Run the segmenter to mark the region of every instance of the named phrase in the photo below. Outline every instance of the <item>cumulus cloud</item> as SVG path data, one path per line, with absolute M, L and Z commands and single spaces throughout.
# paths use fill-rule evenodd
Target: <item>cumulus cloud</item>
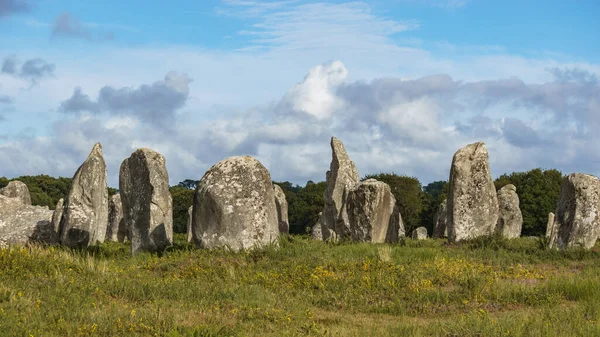
M 114 88 L 108 85 L 101 88 L 95 101 L 82 92 L 82 88 L 75 88 L 71 97 L 61 103 L 59 110 L 65 113 L 75 113 L 90 112 L 96 114 L 106 112 L 113 115 L 131 115 L 145 122 L 165 126 L 165 122 L 173 123 L 177 110 L 184 106 L 189 96 L 189 84 L 192 80 L 188 75 L 171 71 L 166 75 L 164 80 L 156 82 L 150 85 L 143 84 L 137 88 L 124 87 L 120 88 Z
M 97 140 L 103 143 L 109 169 L 109 182 L 116 187 L 119 164 L 137 147 L 150 147 L 162 152 L 166 157 L 172 185 L 186 178 L 199 179 L 212 164 L 230 155 L 253 155 L 263 162 L 275 180 L 288 180 L 302 184 L 309 180 L 323 180 L 331 159 L 329 140 L 332 135 L 341 138 L 362 175 L 381 171 L 418 176 L 424 183 L 447 178 L 452 155 L 458 148 L 475 141 L 486 141 L 494 175 L 539 167 L 555 167 L 566 172 L 578 171 L 600 174 L 594 163 L 600 162 L 600 154 L 593 150 L 600 139 L 595 127 L 598 116 L 598 83 L 574 75 L 540 84 L 529 84 L 515 78 L 465 82 L 443 74 L 410 79 L 396 78 L 380 78 L 369 81 L 349 81 L 347 68 L 339 60 L 313 67 L 302 81 L 294 85 L 277 101 L 233 114 L 215 114 L 198 123 L 190 123 L 186 114 L 178 114 L 190 95 L 189 76 L 170 72 L 164 80 L 134 88 L 103 87 L 94 100 L 78 89 L 61 106 L 66 118 L 55 123 L 49 137 L 23 137 L 0 147 L 0 157 L 10 158 L 6 168 L 7 174 L 41 173 L 71 175 Z M 569 116 L 570 123 L 561 123 L 564 114 Z M 172 128 L 156 127 L 168 121 Z
M 30 11 L 31 7 L 30 1 L 24 0 L 0 0 L 0 19 L 14 14 Z
M 63 12 L 55 18 L 52 28 L 52 37 L 64 37 L 84 39 L 89 41 L 112 40 L 116 37 L 114 32 L 94 32 L 90 29 L 95 25 L 87 23 L 81 22 L 77 17 L 72 14 L 67 12 Z
M 45 77 L 50 77 L 54 75 L 55 65 L 40 58 L 29 59 L 24 62 L 19 70 L 17 58 L 14 56 L 9 56 L 4 59 L 0 71 L 1 73 L 28 80 L 34 83 Z

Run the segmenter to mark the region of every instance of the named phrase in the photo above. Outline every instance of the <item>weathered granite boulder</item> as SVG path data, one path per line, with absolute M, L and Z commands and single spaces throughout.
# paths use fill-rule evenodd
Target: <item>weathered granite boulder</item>
M 60 234 L 60 224 L 63 216 L 64 208 L 64 200 L 62 197 L 57 203 L 53 212 L 52 219 L 52 226 L 54 230 L 57 234 Z
M 273 184 L 275 198 L 275 202 L 277 210 L 278 225 L 280 233 L 288 234 L 289 232 L 288 207 L 288 205 L 285 194 L 282 188 L 278 184 Z
M 188 212 L 187 227 L 186 236 L 187 242 L 191 243 L 193 241 L 192 228 L 192 219 L 193 205 L 188 208 Z
M 424 227 L 419 227 L 415 229 L 414 229 L 412 233 L 411 238 L 414 240 L 424 240 L 428 238 L 428 236 L 427 229 Z
M 522 214 L 519 205 L 519 198 L 516 192 L 516 188 L 513 184 L 508 184 L 499 189 L 497 193 L 499 208 L 498 221 L 495 229 L 495 233 L 509 239 L 520 237 L 523 221 Z
M 448 236 L 447 225 L 447 200 L 443 200 L 439 205 L 434 217 L 434 221 L 433 238 L 442 238 Z
M 393 227 L 398 228 L 399 224 L 397 220 L 401 218 L 393 213 L 397 212 L 396 201 L 388 184 L 374 179 L 368 179 L 358 183 L 348 191 L 346 206 L 350 230 L 350 238 L 355 241 L 362 242 L 382 243 L 388 239 L 393 240 L 398 238 L 389 227 Z M 387 238 L 390 231 L 391 237 Z
M 20 181 L 14 181 L 8 182 L 8 185 L 0 189 L 0 195 L 3 195 L 7 197 L 20 199 L 23 203 L 27 205 L 31 205 L 31 199 L 29 190 L 26 184 Z
M 197 246 L 205 248 L 227 247 L 232 250 L 247 249 L 275 242 L 279 236 L 279 232 L 274 192 L 271 177 L 267 169 L 257 160 L 249 156 L 238 156 L 227 158 L 219 162 L 209 169 L 202 178 L 195 192 L 192 222 L 193 239 Z
M 545 237 L 549 239 L 553 230 L 555 221 L 554 222 L 555 216 L 555 214 L 551 212 L 548 215 L 547 226 L 546 233 Z
M 173 243 L 173 214 L 172 197 L 169 190 L 169 180 L 165 158 L 159 153 L 150 149 L 142 148 L 133 152 L 130 157 L 124 160 L 120 167 L 119 186 L 123 211 L 124 224 L 128 229 L 132 255 L 142 252 L 161 252 Z
M 60 225 L 60 238 L 61 244 L 71 247 L 92 245 L 104 242 L 108 221 L 108 205 L 107 172 L 100 143 L 96 143 L 88 157 L 75 173 L 72 180 L 70 190 L 65 201 L 64 210 Z
M 120 193 L 117 193 L 110 197 L 109 204 L 109 209 L 108 226 L 106 234 L 106 240 L 114 242 L 125 242 L 129 235 L 127 226 L 126 225 L 123 214 L 122 202 Z
M 600 181 L 597 177 L 590 175 L 578 173 L 573 173 L 565 177 L 561 185 L 559 198 L 557 205 L 556 214 L 550 235 L 550 240 L 549 244 L 551 248 L 562 248 L 580 247 L 588 249 L 592 248 L 595 244 L 597 239 L 600 234 Z
M 5 248 L 12 245 L 24 245 L 33 242 L 39 242 L 47 244 L 54 244 L 58 243 L 58 237 L 53 228 L 51 222 L 53 212 L 46 207 L 37 206 L 33 206 L 25 204 L 18 198 L 7 197 L 0 194 L 0 248 Z
M 331 240 L 333 235 L 337 237 L 349 237 L 351 231 L 346 208 L 346 199 L 349 189 L 359 182 L 359 175 L 355 165 L 349 158 L 341 141 L 334 137 L 331 138 L 332 157 L 332 161 L 330 165 L 330 169 L 326 174 L 327 189 L 324 193 L 325 205 L 321 216 L 318 221 L 318 224 L 321 228 L 322 240 Z
M 485 236 L 492 235 L 496 226 L 498 215 L 498 203 L 496 191 L 494 186 L 488 161 L 488 151 L 483 141 L 460 148 L 454 155 L 449 178 L 449 193 L 447 201 L 448 218 L 447 222 L 449 242 L 453 242 Z

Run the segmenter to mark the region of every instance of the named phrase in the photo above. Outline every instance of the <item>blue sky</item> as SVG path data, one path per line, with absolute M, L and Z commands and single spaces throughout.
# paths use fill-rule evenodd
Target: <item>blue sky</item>
M 0 177 L 43 173 L 70 177 L 97 140 L 104 145 L 111 185 L 116 186 L 118 166 L 136 147 L 153 147 L 166 155 L 172 185 L 186 178 L 199 178 L 210 165 L 230 155 L 253 154 L 269 168 L 274 178 L 303 184 L 306 180 L 323 180 L 330 161 L 328 139 L 335 135 L 343 141 L 362 175 L 384 171 L 417 176 L 424 182 L 446 179 L 453 152 L 470 142 L 485 141 L 489 149 L 493 175 L 543 166 L 600 175 L 600 155 L 594 152 L 600 141 L 594 129 L 600 125 L 600 38 L 600 1 L 502 1 L 462 0 L 324 1 L 265 1 L 233 0 L 156 2 L 140 1 L 101 1 L 0 0 L 0 155 L 8 160 L 0 170 Z

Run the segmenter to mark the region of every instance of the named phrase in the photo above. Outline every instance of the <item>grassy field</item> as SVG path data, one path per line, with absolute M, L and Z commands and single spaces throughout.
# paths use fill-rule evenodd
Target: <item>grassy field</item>
M 279 246 L 237 253 L 194 249 L 184 242 L 184 236 L 177 236 L 175 245 L 162 256 L 147 253 L 130 258 L 128 245 L 111 243 L 85 250 L 71 250 L 59 247 L 31 247 L 0 250 L 0 335 L 8 336 L 322 336 L 600 336 L 600 253 L 597 247 L 591 251 L 546 251 L 541 240 L 526 238 L 508 241 L 493 238 L 448 246 L 443 240 L 407 241 L 397 245 L 345 244 L 328 244 L 297 237 L 282 237 Z

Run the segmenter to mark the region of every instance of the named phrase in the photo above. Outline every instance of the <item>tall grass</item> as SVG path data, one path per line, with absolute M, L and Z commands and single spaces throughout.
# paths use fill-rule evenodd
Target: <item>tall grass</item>
M 384 245 L 314 242 L 302 237 L 285 236 L 275 245 L 233 253 L 227 250 L 198 250 L 186 243 L 184 236 L 176 236 L 176 243 L 162 255 L 142 254 L 130 258 L 127 244 L 110 243 L 84 250 L 34 246 L 0 250 L 0 330 L 3 336 L 110 336 L 121 335 L 144 336 L 290 336 L 294 335 L 363 336 L 409 335 L 420 336 L 553 336 L 600 335 L 600 254 L 598 250 L 561 252 L 544 250 L 536 239 L 505 240 L 497 238 L 480 239 L 457 245 L 449 245 L 442 240 L 406 241 L 401 245 Z

